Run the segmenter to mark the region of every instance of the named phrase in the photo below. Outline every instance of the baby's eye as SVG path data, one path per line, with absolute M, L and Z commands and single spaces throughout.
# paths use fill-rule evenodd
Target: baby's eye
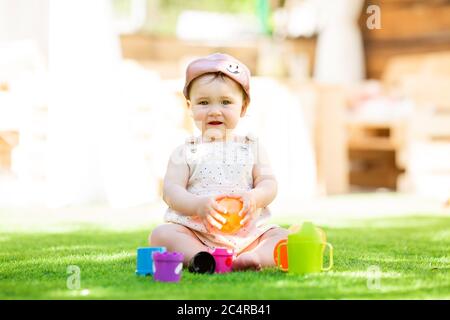
M 202 105 L 206 105 L 209 103 L 206 101 L 200 101 L 199 104 Z
M 231 104 L 231 101 L 227 100 L 225 100 L 221 103 L 224 105 L 228 105 Z

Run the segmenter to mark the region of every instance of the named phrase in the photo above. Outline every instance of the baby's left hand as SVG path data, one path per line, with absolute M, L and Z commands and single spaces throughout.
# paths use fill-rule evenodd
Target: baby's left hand
M 245 193 L 228 194 L 227 197 L 239 199 L 243 202 L 243 207 L 239 214 L 243 218 L 240 223 L 244 227 L 248 222 L 250 220 L 254 217 L 257 211 L 256 200 L 254 196 L 251 192 L 243 192 Z

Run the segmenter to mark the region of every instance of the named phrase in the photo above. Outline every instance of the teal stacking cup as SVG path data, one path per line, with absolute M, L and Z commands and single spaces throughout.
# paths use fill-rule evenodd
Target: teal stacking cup
M 153 258 L 152 256 L 153 252 L 166 252 L 166 248 L 164 247 L 141 247 L 137 249 L 136 266 L 137 264 L 136 271 L 136 275 L 140 275 L 142 276 L 149 275 L 153 275 L 154 273 L 154 265 Z

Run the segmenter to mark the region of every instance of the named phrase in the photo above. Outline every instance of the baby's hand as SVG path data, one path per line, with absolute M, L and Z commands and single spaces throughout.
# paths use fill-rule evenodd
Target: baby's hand
M 204 224 L 206 228 L 210 231 L 211 227 L 214 227 L 221 230 L 223 226 L 226 222 L 226 219 L 218 212 L 225 213 L 227 211 L 220 207 L 216 201 L 216 197 L 212 196 L 201 197 L 197 210 L 197 215 L 202 219 Z
M 232 198 L 239 199 L 243 202 L 243 207 L 241 211 L 239 212 L 239 216 L 243 217 L 243 218 L 240 223 L 244 227 L 254 216 L 256 212 L 257 208 L 256 204 L 256 200 L 253 194 L 249 192 L 245 192 L 243 193 L 229 194 L 225 196 Z

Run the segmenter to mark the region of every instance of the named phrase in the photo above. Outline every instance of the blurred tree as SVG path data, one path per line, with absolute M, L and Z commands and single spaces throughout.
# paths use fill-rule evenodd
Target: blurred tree
M 272 34 L 273 29 L 271 28 L 273 27 L 271 19 L 271 12 L 269 4 L 269 0 L 257 0 L 257 12 L 263 34 L 268 35 Z
M 148 33 L 160 35 L 175 35 L 177 20 L 180 13 L 185 10 L 194 10 L 216 12 L 258 15 L 263 23 L 263 31 L 269 30 L 268 16 L 267 9 L 263 6 L 270 6 L 262 3 L 269 0 L 175 0 L 146 0 L 146 19 L 139 31 L 144 33 Z M 116 17 L 123 17 L 130 16 L 133 11 L 133 0 L 113 0 L 113 9 Z

